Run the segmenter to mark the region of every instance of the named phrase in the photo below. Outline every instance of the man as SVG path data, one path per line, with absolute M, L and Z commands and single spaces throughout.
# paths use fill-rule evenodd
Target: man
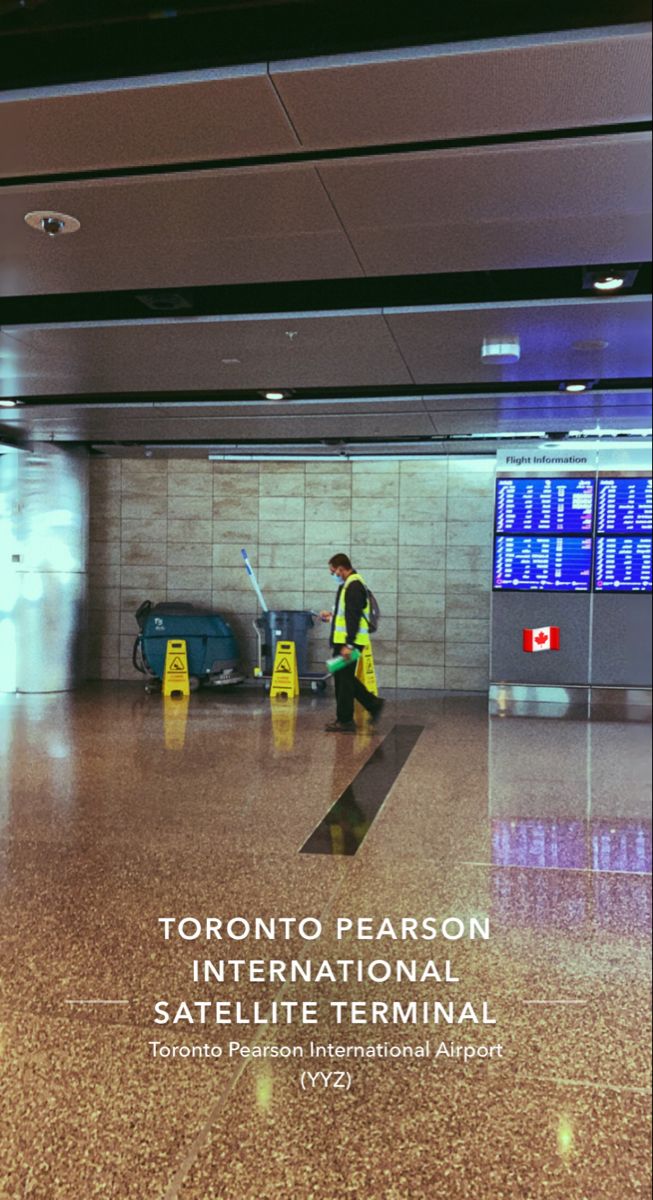
M 329 561 L 330 574 L 337 580 L 338 588 L 334 610 L 320 612 L 321 620 L 331 622 L 331 632 L 330 637 L 334 652 L 349 660 L 354 649 L 363 650 L 370 641 L 369 623 L 370 605 L 367 589 L 361 576 L 355 571 L 349 558 L 345 553 L 334 554 Z M 356 661 L 352 661 L 334 673 L 336 697 L 336 720 L 325 727 L 328 732 L 355 732 L 354 711 L 354 701 L 358 700 L 376 722 L 385 702 L 371 693 L 356 676 Z

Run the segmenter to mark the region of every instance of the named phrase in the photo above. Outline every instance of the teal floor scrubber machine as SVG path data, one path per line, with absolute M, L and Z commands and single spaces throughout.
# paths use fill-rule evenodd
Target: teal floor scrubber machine
M 141 673 L 150 677 L 146 690 L 159 691 L 164 672 L 167 643 L 169 639 L 186 641 L 191 691 L 202 686 L 221 688 L 243 683 L 244 677 L 240 670 L 239 651 L 235 637 L 227 621 L 219 614 L 207 608 L 186 603 L 161 603 L 154 605 L 149 601 L 144 601 L 135 614 L 139 629 L 133 651 L 133 666 Z

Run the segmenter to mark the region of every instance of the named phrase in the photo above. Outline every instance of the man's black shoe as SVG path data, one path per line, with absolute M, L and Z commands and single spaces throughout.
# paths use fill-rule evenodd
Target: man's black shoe
M 380 719 L 385 703 L 385 699 L 379 698 L 377 703 L 370 713 L 370 721 L 374 724 Z
M 357 727 L 354 721 L 346 722 L 340 722 L 336 720 L 330 723 L 325 726 L 325 731 L 330 732 L 354 733 L 357 731 Z

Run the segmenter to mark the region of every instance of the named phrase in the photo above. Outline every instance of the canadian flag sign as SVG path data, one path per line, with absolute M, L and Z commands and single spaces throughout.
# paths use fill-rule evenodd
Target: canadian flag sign
M 539 628 L 523 630 L 523 650 L 526 652 L 535 652 L 547 650 L 560 650 L 560 627 L 549 626 Z

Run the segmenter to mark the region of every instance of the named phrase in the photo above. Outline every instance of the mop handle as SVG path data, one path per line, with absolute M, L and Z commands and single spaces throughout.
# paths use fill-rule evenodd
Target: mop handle
M 269 610 L 262 593 L 249 559 L 247 553 L 246 549 L 242 549 L 241 552 L 247 572 L 262 609 L 264 612 L 268 612 Z

